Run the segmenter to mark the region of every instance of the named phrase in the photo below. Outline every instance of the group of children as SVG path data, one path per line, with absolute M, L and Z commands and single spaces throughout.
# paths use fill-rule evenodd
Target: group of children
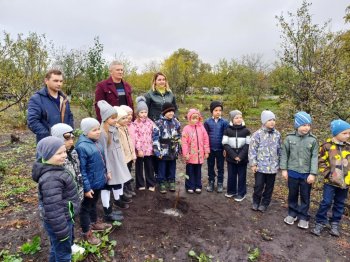
M 136 160 L 135 175 L 135 185 L 137 190 L 155 191 L 156 182 L 161 193 L 174 192 L 176 188 L 176 160 L 181 153 L 186 163 L 186 173 L 188 177 L 185 182 L 186 192 L 200 194 L 202 190 L 202 181 L 201 168 L 206 158 L 208 165 L 208 184 L 206 189 L 209 193 L 214 191 L 217 177 L 217 193 L 223 192 L 224 172 L 224 162 L 226 158 L 228 174 L 226 197 L 241 201 L 246 197 L 247 190 L 246 179 L 248 162 L 255 176 L 252 210 L 265 212 L 271 201 L 276 175 L 281 168 L 282 175 L 288 182 L 288 215 L 283 221 L 291 225 L 298 219 L 299 228 L 308 228 L 311 186 L 319 170 L 325 176 L 324 195 L 316 216 L 316 225 L 312 232 L 319 236 L 327 222 L 327 212 L 333 202 L 333 215 L 331 219 L 331 234 L 339 237 L 339 222 L 344 210 L 344 204 L 350 183 L 350 172 L 348 165 L 350 154 L 350 145 L 347 141 L 350 136 L 350 124 L 342 120 L 335 120 L 330 124 L 333 137 L 322 144 L 320 153 L 316 137 L 311 134 L 311 116 L 304 112 L 298 112 L 295 116 L 295 131 L 288 135 L 282 144 L 281 134 L 275 129 L 275 114 L 268 110 L 264 110 L 261 115 L 262 127 L 252 135 L 245 125 L 242 113 L 237 110 L 229 112 L 230 122 L 222 118 L 223 105 L 218 101 L 213 101 L 210 105 L 211 116 L 203 124 L 200 112 L 195 109 L 190 109 L 187 114 L 188 124 L 180 132 L 180 123 L 175 116 L 175 107 L 170 103 L 163 103 L 160 119 L 154 122 L 149 118 L 145 97 L 137 97 L 134 123 L 132 109 L 126 106 L 114 107 L 102 100 L 98 102 L 102 120 L 101 125 L 95 118 L 84 118 L 81 122 L 82 133 L 74 149 L 73 142 L 73 129 L 65 124 L 58 124 L 52 127 L 51 136 L 41 140 L 37 146 L 37 160 L 33 168 L 33 179 L 38 182 L 39 194 L 39 205 L 45 228 L 50 238 L 52 259 L 69 259 L 74 246 L 74 215 L 80 211 L 80 222 L 84 240 L 96 246 L 102 242 L 92 232 L 105 230 L 111 228 L 111 224 L 99 222 L 96 203 L 101 197 L 104 213 L 104 222 L 119 221 L 123 220 L 123 213 L 119 210 L 113 210 L 111 202 L 111 192 L 114 205 L 120 209 L 127 209 L 135 193 L 131 171 L 132 165 Z M 215 163 L 217 168 L 217 176 L 215 170 Z

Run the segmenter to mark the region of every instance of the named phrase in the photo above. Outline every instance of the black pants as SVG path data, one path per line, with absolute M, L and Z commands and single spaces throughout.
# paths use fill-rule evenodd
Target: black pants
M 97 213 L 96 204 L 100 197 L 100 194 L 101 190 L 92 190 L 94 191 L 93 198 L 89 198 L 85 197 L 81 205 L 80 216 L 80 222 L 83 233 L 84 233 L 88 232 L 90 228 L 90 224 L 95 223 L 97 220 Z
M 310 204 L 311 184 L 307 183 L 306 179 L 297 179 L 290 177 L 288 177 L 288 186 L 289 190 L 288 199 L 288 215 L 304 220 L 309 221 L 310 217 L 308 213 L 309 208 Z M 300 206 L 299 203 L 299 195 L 300 197 Z
M 275 179 L 276 174 L 269 174 L 257 172 L 255 174 L 255 183 L 253 197 L 253 203 L 260 205 L 260 204 L 267 207 L 270 204 L 273 191 L 274 187 Z
M 136 188 L 145 187 L 149 188 L 150 187 L 154 187 L 156 183 L 154 175 L 153 162 L 153 156 L 144 156 L 143 158 L 139 157 L 137 157 L 136 162 Z M 145 178 L 144 176 L 145 173 Z

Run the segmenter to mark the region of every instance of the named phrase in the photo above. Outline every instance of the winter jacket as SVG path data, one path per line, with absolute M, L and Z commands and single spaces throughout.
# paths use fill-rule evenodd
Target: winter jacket
M 176 118 L 168 119 L 162 115 L 161 118 L 155 122 L 155 125 L 153 131 L 153 149 L 154 153 L 157 157 L 161 157 L 162 160 L 173 160 L 177 159 L 178 155 L 180 152 L 180 142 L 181 136 L 180 127 L 180 123 Z
M 80 168 L 83 180 L 84 192 L 88 192 L 95 189 L 103 189 L 105 186 L 107 181 L 105 160 L 103 148 L 98 142 L 95 142 L 84 135 L 80 135 L 80 136 L 76 145 L 76 150 L 78 154 L 80 163 Z
M 132 142 L 135 147 L 136 144 L 135 137 L 136 127 L 135 129 L 135 125 L 132 121 L 128 126 L 128 131 L 131 138 Z
M 278 131 L 274 129 L 270 130 L 264 127 L 262 127 L 253 134 L 250 141 L 248 155 L 249 162 L 251 166 L 257 166 L 257 171 L 262 173 L 271 174 L 276 174 L 279 169 L 279 164 L 281 152 L 281 135 Z
M 227 128 L 225 129 L 224 134 L 222 141 L 223 146 L 226 153 L 226 161 L 233 163 L 248 163 L 248 153 L 250 141 L 250 136 L 251 134 L 248 128 L 245 127 L 245 125 L 234 125 L 231 121 Z M 237 157 L 241 158 L 239 162 L 234 159 Z
M 152 136 L 154 127 L 154 123 L 151 119 L 147 118 L 143 120 L 137 118 L 134 122 L 135 130 L 135 143 L 136 151 L 143 151 L 144 156 L 149 156 L 153 155 L 153 143 Z
M 109 126 L 108 130 L 110 138 L 110 144 L 108 144 L 108 138 L 107 134 L 103 128 L 99 140 L 104 150 L 106 162 L 107 172 L 111 174 L 111 178 L 107 182 L 108 185 L 113 185 L 124 184 L 132 178 L 126 164 L 122 147 L 119 138 L 119 133 L 118 129 L 114 126 Z
M 69 103 L 65 95 L 60 91 L 58 93 L 60 97 L 60 106 L 59 108 L 54 100 L 49 94 L 46 86 L 45 86 L 34 94 L 30 99 L 28 105 L 27 121 L 29 129 L 36 135 L 36 141 L 37 143 L 42 139 L 50 135 L 50 131 L 52 126 L 58 123 L 65 123 L 69 125 L 74 129 L 73 115 L 71 111 Z
M 204 162 L 205 154 L 209 154 L 210 152 L 209 142 L 209 138 L 207 133 L 202 123 L 198 122 L 195 126 L 190 124 L 185 126 L 182 132 L 181 144 L 183 156 L 189 155 L 189 160 L 186 160 L 186 163 L 193 164 L 201 164 Z M 199 111 L 194 111 L 187 114 L 187 119 L 191 119 L 192 114 L 196 113 L 200 116 Z
M 163 94 L 156 90 L 155 91 L 151 90 L 145 94 L 146 102 L 149 111 L 148 113 L 148 117 L 155 122 L 155 121 L 160 119 L 161 115 L 161 111 L 162 105 L 166 102 L 172 103 L 175 109 L 175 115 L 178 115 L 178 108 L 174 94 L 170 91 L 167 91 Z
M 216 151 L 223 150 L 222 140 L 224 132 L 228 125 L 228 121 L 222 118 L 219 118 L 216 122 L 212 116 L 205 121 L 204 126 L 208 134 L 210 143 L 210 147 L 211 151 Z
M 119 132 L 119 140 L 120 140 L 124 155 L 125 163 L 128 163 L 136 159 L 135 148 L 135 147 L 132 140 L 131 141 L 131 137 L 129 134 L 128 127 L 126 126 L 119 126 L 117 123 L 117 127 Z
M 80 163 L 79 159 L 78 154 L 74 148 L 73 146 L 70 150 L 67 150 L 67 157 L 64 164 L 64 168 L 68 170 L 71 174 L 73 174 L 75 181 L 77 185 L 78 195 L 81 202 L 84 198 L 84 196 L 83 179 L 80 170 Z
M 65 170 L 63 166 L 57 166 L 35 162 L 33 166 L 32 175 L 33 180 L 38 183 L 39 203 L 40 214 L 44 221 L 52 227 L 54 233 L 59 240 L 63 240 L 70 236 L 70 228 L 68 225 L 68 221 L 72 221 L 74 224 L 74 215 L 79 214 L 80 204 L 77 192 L 77 187 L 72 174 L 66 170 Z
M 330 138 L 320 147 L 319 157 L 318 160 L 319 168 L 319 172 L 325 177 L 324 182 L 331 185 L 339 187 L 343 189 L 348 188 L 350 184 L 350 170 L 349 166 L 350 158 L 350 143 L 346 142 L 342 143 L 337 142 Z
M 97 118 L 100 123 L 101 121 L 100 110 L 97 104 L 100 100 L 104 100 L 113 106 L 120 106 L 118 95 L 115 85 L 111 76 L 109 78 L 98 83 L 95 92 L 95 109 Z M 131 107 L 133 109 L 132 91 L 132 87 L 126 82 L 122 80 L 122 82 L 124 86 L 127 104 L 127 106 Z
M 303 174 L 309 174 L 318 175 L 318 156 L 319 148 L 317 140 L 315 136 L 310 133 L 305 135 L 301 135 L 297 131 L 288 134 L 282 145 L 282 149 L 280 163 L 280 168 L 283 170 L 291 170 Z

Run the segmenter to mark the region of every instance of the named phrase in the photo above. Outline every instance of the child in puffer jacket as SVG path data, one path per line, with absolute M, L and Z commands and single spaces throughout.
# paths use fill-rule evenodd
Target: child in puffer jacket
M 209 138 L 207 133 L 202 123 L 202 119 L 201 115 L 199 111 L 195 109 L 190 109 L 187 115 L 187 119 L 189 124 L 184 127 L 182 134 L 181 145 L 182 143 L 182 153 L 185 159 L 186 163 L 186 174 L 190 177 L 185 182 L 185 187 L 188 193 L 196 193 L 200 194 L 202 190 L 201 175 L 201 169 L 204 159 L 208 158 L 210 151 L 209 142 Z
M 169 187 L 169 191 L 174 192 L 176 191 L 176 187 L 175 183 L 176 179 L 176 160 L 180 151 L 180 141 L 181 137 L 180 126 L 180 122 L 174 117 L 175 111 L 175 107 L 170 103 L 165 102 L 162 107 L 162 114 L 160 119 L 155 122 L 155 126 L 153 130 L 153 148 L 154 154 L 158 159 L 158 179 L 160 187 L 160 193 L 167 193 L 167 183 Z
M 37 162 L 34 163 L 32 173 L 33 180 L 38 183 L 39 206 L 40 214 L 43 220 L 44 227 L 50 239 L 51 246 L 50 255 L 50 261 L 71 261 L 72 255 L 73 233 L 74 219 L 74 215 L 78 213 L 80 208 L 80 202 L 78 197 L 76 184 L 73 175 L 63 167 L 67 155 L 65 146 L 63 141 L 57 137 L 49 136 L 39 141 L 37 148 Z

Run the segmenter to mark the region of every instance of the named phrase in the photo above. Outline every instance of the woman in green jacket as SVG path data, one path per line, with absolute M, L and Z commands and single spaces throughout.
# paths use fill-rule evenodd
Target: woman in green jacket
M 152 80 L 152 87 L 150 91 L 145 95 L 147 105 L 149 110 L 149 114 L 148 116 L 151 120 L 155 121 L 160 119 L 162 105 L 166 102 L 171 103 L 174 107 L 176 116 L 178 108 L 177 106 L 175 97 L 173 93 L 170 89 L 166 76 L 162 72 L 157 72 L 154 76 Z

